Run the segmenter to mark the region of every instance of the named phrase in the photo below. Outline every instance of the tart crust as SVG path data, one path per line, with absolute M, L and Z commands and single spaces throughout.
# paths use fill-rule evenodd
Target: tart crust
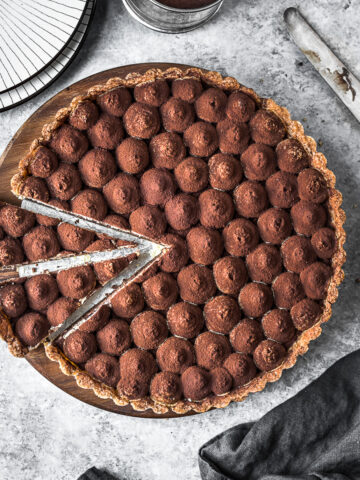
M 252 381 L 221 396 L 210 396 L 200 401 L 180 400 L 173 404 L 156 401 L 149 397 L 133 400 L 119 395 L 115 389 L 105 385 L 91 376 L 69 360 L 59 348 L 51 344 L 45 345 L 45 353 L 49 359 L 58 363 L 63 374 L 74 377 L 78 386 L 85 389 L 91 389 L 99 398 L 111 399 L 119 406 L 131 405 L 134 410 L 141 411 L 152 409 L 154 413 L 163 414 L 171 410 L 177 414 L 184 414 L 191 411 L 201 413 L 214 408 L 223 408 L 233 401 L 243 401 L 249 394 L 263 390 L 267 383 L 277 381 L 284 370 L 292 367 L 296 362 L 298 356 L 307 352 L 311 340 L 315 339 L 322 333 L 321 325 L 329 320 L 332 313 L 331 306 L 338 298 L 338 286 L 343 281 L 344 273 L 342 269 L 346 256 L 343 246 L 346 238 L 343 226 L 345 214 L 341 208 L 342 196 L 335 188 L 335 175 L 328 168 L 325 156 L 317 150 L 317 145 L 313 138 L 305 135 L 303 127 L 299 122 L 293 121 L 287 109 L 278 105 L 271 99 L 260 98 L 253 90 L 242 85 L 233 77 L 224 77 L 217 72 L 203 70 L 196 68 L 181 69 L 177 67 L 172 67 L 165 70 L 151 69 L 144 74 L 132 73 L 123 78 L 111 78 L 105 84 L 92 86 L 86 94 L 73 98 L 69 106 L 58 110 L 53 121 L 42 128 L 42 136 L 32 141 L 28 155 L 19 162 L 19 172 L 11 179 L 11 189 L 15 195 L 19 195 L 21 185 L 29 174 L 29 166 L 39 145 L 46 145 L 50 140 L 54 131 L 61 126 L 75 109 L 78 104 L 86 100 L 93 100 L 99 95 L 120 86 L 131 87 L 159 79 L 173 79 L 195 78 L 200 79 L 206 84 L 230 91 L 241 91 L 252 97 L 259 107 L 273 112 L 281 119 L 287 130 L 287 137 L 297 139 L 311 156 L 311 165 L 321 172 L 326 182 L 329 194 L 327 205 L 331 224 L 335 231 L 337 242 L 337 249 L 331 260 L 333 272 L 328 289 L 327 296 L 323 302 L 323 311 L 317 323 L 307 330 L 301 333 L 289 350 L 282 364 L 274 370 L 258 374 Z M 9 350 L 14 356 L 23 357 L 28 352 L 13 332 L 9 319 L 0 310 L 0 337 L 8 343 Z

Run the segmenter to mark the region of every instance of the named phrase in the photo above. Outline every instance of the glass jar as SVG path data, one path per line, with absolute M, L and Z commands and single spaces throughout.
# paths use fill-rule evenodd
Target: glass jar
M 211 19 L 219 10 L 224 0 L 217 0 L 205 5 L 195 8 L 178 8 L 166 5 L 159 0 L 123 0 L 124 5 L 129 13 L 137 20 L 146 26 L 154 30 L 166 33 L 181 33 L 189 31 L 199 27 Z M 175 0 L 167 2 L 172 4 L 176 4 Z M 194 0 L 194 5 L 197 2 Z

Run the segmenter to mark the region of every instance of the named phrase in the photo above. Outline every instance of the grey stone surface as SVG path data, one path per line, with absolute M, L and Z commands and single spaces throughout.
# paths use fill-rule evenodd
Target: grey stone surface
M 197 451 L 201 444 L 223 430 L 241 422 L 255 420 L 275 406 L 294 395 L 338 359 L 359 347 L 360 331 L 360 284 L 355 281 L 360 276 L 359 225 L 360 143 L 359 126 L 289 39 L 282 18 L 285 7 L 296 5 L 296 0 L 226 0 L 221 13 L 210 23 L 201 29 L 184 35 L 169 36 L 150 31 L 130 18 L 119 0 L 99 0 L 97 15 L 86 43 L 77 59 L 61 78 L 49 89 L 31 101 L 0 116 L 0 152 L 4 149 L 16 131 L 32 112 L 55 93 L 73 82 L 98 71 L 124 64 L 153 61 L 181 62 L 218 70 L 236 77 L 243 83 L 287 106 L 295 119 L 303 121 L 307 133 L 322 142 L 321 150 L 327 155 L 329 166 L 337 174 L 337 186 L 342 191 L 348 219 L 346 225 L 348 237 L 346 275 L 332 319 L 323 329 L 323 335 L 311 345 L 310 351 L 290 370 L 285 372 L 281 380 L 240 404 L 234 404 L 222 411 L 214 411 L 193 417 L 167 420 L 144 420 L 114 415 L 83 404 L 59 390 L 42 377 L 23 360 L 16 360 L 9 355 L 4 345 L 0 345 L 0 477 L 4 480 L 43 479 L 72 480 L 92 465 L 104 468 L 124 479 L 152 479 L 157 480 L 198 478 Z M 353 0 L 305 0 L 298 2 L 302 11 L 350 68 L 360 77 L 360 42 L 359 31 L 360 3 Z

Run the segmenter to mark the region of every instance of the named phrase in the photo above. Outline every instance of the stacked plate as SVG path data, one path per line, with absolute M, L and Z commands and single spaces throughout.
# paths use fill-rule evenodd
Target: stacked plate
M 71 62 L 80 48 L 84 40 L 95 9 L 96 0 L 0 0 L 0 112 L 20 104 L 31 98 L 51 84 L 65 69 Z

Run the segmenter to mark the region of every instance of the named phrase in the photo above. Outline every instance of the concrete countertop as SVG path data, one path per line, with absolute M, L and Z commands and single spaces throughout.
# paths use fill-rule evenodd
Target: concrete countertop
M 253 421 L 300 390 L 337 360 L 358 347 L 360 335 L 360 283 L 355 280 L 360 277 L 359 225 L 360 217 L 360 126 L 289 39 L 282 17 L 285 7 L 296 6 L 296 0 L 226 0 L 220 13 L 213 21 L 202 28 L 186 34 L 172 36 L 157 33 L 147 29 L 128 16 L 120 0 L 99 0 L 96 15 L 85 44 L 73 64 L 50 88 L 24 105 L 0 114 L 0 151 L 4 150 L 13 135 L 25 120 L 43 103 L 61 89 L 90 74 L 116 66 L 141 62 L 162 61 L 193 64 L 232 75 L 264 96 L 271 96 L 280 104 L 287 106 L 294 118 L 303 122 L 306 132 L 317 140 L 337 178 L 337 186 L 344 196 L 344 208 L 347 214 L 346 230 L 348 235 L 346 275 L 332 319 L 323 329 L 323 335 L 311 345 L 310 351 L 275 384 L 268 385 L 264 391 L 250 397 L 243 404 L 233 404 L 228 408 L 192 417 L 166 420 L 147 420 L 118 416 L 86 405 L 62 392 L 42 377 L 25 361 L 12 358 L 4 345 L 0 343 L 0 477 L 4 480 L 42 479 L 71 480 L 93 465 L 104 468 L 124 479 L 178 480 L 199 478 L 196 453 L 202 444 L 220 432 L 241 422 Z M 300 2 L 302 12 L 354 73 L 360 76 L 359 41 L 360 2 L 348 0 L 304 0 Z

